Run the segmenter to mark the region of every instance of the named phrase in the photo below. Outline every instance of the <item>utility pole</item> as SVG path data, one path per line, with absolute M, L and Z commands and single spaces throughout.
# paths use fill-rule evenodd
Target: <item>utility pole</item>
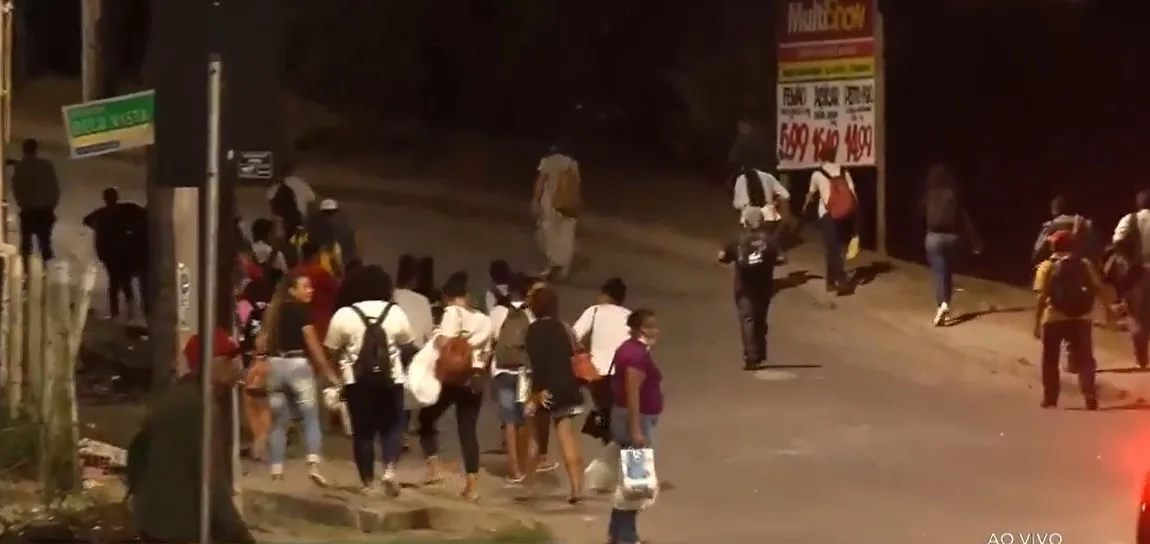
M 12 93 L 11 74 L 12 55 L 13 3 L 9 0 L 0 0 L 0 48 L 0 246 L 8 242 L 8 227 L 9 213 L 7 197 L 7 147 L 10 140 L 11 128 L 11 97 Z
M 884 16 L 879 6 L 881 2 L 874 2 L 873 7 L 875 15 L 874 21 L 875 67 L 875 118 L 874 122 L 875 138 L 876 192 L 876 250 L 881 255 L 888 255 L 887 238 L 887 183 L 886 122 L 887 103 L 886 98 L 886 76 Z
M 102 53 L 101 32 L 102 0 L 80 0 L 81 6 L 82 49 L 82 102 L 88 102 L 102 98 L 100 83 Z

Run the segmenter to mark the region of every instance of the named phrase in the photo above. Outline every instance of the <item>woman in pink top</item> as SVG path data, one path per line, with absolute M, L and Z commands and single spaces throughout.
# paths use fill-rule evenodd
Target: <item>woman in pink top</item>
M 659 335 L 658 321 L 653 311 L 646 309 L 638 309 L 631 313 L 627 320 L 627 324 L 631 331 L 631 337 L 618 348 L 613 359 L 614 373 L 611 377 L 614 396 L 614 405 L 611 415 L 611 430 L 613 438 L 623 449 L 653 447 L 655 429 L 664 407 L 664 398 L 661 385 L 662 375 L 649 350 Z M 638 510 L 624 510 L 615 507 L 611 513 L 608 530 L 610 544 L 636 544 L 640 542 L 637 529 Z

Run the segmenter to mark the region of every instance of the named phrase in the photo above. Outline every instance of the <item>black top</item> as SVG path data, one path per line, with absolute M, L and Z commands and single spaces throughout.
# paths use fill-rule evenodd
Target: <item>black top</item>
M 83 220 L 84 224 L 95 231 L 95 246 L 97 257 L 106 263 L 110 261 L 116 264 L 125 257 L 140 252 L 147 247 L 147 212 L 142 206 L 129 202 L 120 202 L 113 205 L 101 207 L 90 213 Z
M 583 405 L 582 387 L 571 369 L 571 359 L 574 354 L 574 346 L 567 328 L 562 322 L 551 318 L 543 318 L 535 321 L 528 327 L 525 340 L 525 346 L 532 370 L 533 387 L 536 392 L 545 390 L 551 394 L 553 404 L 551 409 L 556 412 Z
M 736 296 L 743 296 L 760 297 L 773 295 L 774 286 L 773 284 L 774 272 L 778 257 L 777 251 L 771 250 L 761 256 L 756 264 L 748 264 L 740 262 L 739 257 L 740 251 L 739 242 L 735 241 L 725 246 L 719 260 L 723 264 L 734 264 L 735 272 L 734 284 Z
M 307 305 L 299 302 L 290 302 L 283 305 L 278 316 L 276 345 L 271 351 L 272 355 L 290 352 L 306 350 L 306 342 L 304 338 L 303 329 L 311 324 Z

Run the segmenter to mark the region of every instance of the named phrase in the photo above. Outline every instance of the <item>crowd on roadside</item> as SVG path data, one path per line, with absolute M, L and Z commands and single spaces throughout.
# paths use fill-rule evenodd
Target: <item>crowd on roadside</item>
M 586 467 L 578 438 L 583 432 L 614 446 L 593 457 L 614 455 L 612 483 L 599 476 L 596 487 L 616 492 L 608 532 L 612 543 L 638 543 L 637 515 L 653 498 L 655 488 L 625 489 L 621 463 L 632 456 L 649 463 L 655 428 L 663 407 L 661 374 L 650 350 L 658 337 L 658 321 L 652 310 L 627 308 L 627 284 L 619 277 L 604 281 L 599 299 L 572 321 L 563 320 L 560 296 L 552 283 L 568 277 L 579 201 L 578 163 L 555 148 L 540 162 L 533 205 L 547 262 L 542 273 L 518 272 L 501 259 L 490 263 L 490 285 L 475 297 L 468 273 L 459 270 L 436 282 L 433 258 L 402 255 L 393 276 L 378 265 L 363 263 L 337 202 L 319 199 L 303 180 L 291 175 L 268 191 L 273 219 L 252 221 L 249 247 L 237 257 L 237 333 L 219 330 L 211 342 L 194 337 L 183 353 L 191 371 L 157 404 L 129 449 L 129 479 L 141 532 L 151 541 L 177 541 L 195 537 L 193 482 L 171 472 L 199 466 L 195 449 L 186 447 L 199 431 L 199 359 L 209 343 L 214 358 L 213 375 L 222 392 L 241 382 L 244 421 L 252 436 L 253 456 L 266 461 L 269 479 L 284 478 L 288 429 L 294 426 L 301 432 L 307 475 L 318 487 L 330 484 L 322 459 L 324 413 L 340 413 L 351 439 L 362 492 L 367 496 L 394 497 L 401 493 L 395 467 L 405 449 L 405 432 L 412 427 L 427 468 L 426 482 L 441 481 L 447 470 L 440 458 L 439 422 L 450 412 L 454 415 L 465 478 L 460 494 L 467 500 L 480 500 L 478 415 L 491 398 L 502 426 L 508 486 L 519 487 L 526 501 L 540 493 L 534 475 L 559 468 L 550 458 L 550 435 L 555 434 L 568 484 L 567 501 L 574 505 L 584 500 Z M 213 539 L 250 543 L 252 539 L 227 499 L 213 500 Z M 220 481 L 219 498 L 228 491 Z

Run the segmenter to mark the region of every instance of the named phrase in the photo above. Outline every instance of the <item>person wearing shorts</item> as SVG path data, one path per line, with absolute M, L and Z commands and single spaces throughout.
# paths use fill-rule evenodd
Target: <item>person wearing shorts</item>
M 519 318 L 526 317 L 528 323 L 534 321 L 534 317 L 526 303 L 528 280 L 521 274 L 513 274 L 507 282 L 508 305 L 494 305 L 489 314 L 492 327 L 492 337 L 496 339 L 495 355 L 492 360 L 492 393 L 497 403 L 499 420 L 503 428 L 503 438 L 508 460 L 508 482 L 517 485 L 525 482 L 525 475 L 533 468 L 525 464 L 529 461 L 532 436 L 531 427 L 526 425 L 525 403 L 529 394 L 529 369 L 523 366 L 501 365 L 498 355 L 500 351 L 498 344 L 504 324 L 513 312 L 523 312 Z

